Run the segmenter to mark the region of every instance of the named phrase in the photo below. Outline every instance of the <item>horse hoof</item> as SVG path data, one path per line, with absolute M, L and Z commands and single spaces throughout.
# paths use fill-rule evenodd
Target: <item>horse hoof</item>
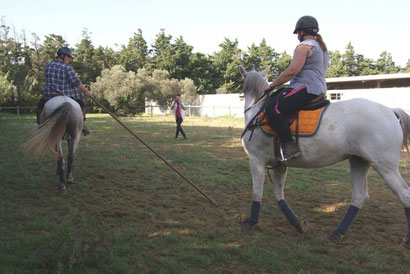
M 343 238 L 343 235 L 335 231 L 333 231 L 331 235 L 328 238 L 330 241 L 337 244 L 342 242 Z
M 296 217 L 298 222 L 298 228 L 297 228 L 300 233 L 305 234 L 307 233 L 308 229 L 308 225 L 307 221 L 303 218 L 299 217 Z
M 59 189 L 62 193 L 66 193 L 66 186 L 64 185 L 60 185 Z
M 241 231 L 244 232 L 248 232 L 252 230 L 253 226 L 254 225 L 251 225 L 248 221 L 247 219 L 246 221 L 240 224 L 241 228 Z
M 402 244 L 402 245 L 408 249 L 410 249 L 410 240 L 407 236 L 403 239 Z
M 70 175 L 67 179 L 67 183 L 70 184 L 74 184 L 74 178 L 71 176 Z

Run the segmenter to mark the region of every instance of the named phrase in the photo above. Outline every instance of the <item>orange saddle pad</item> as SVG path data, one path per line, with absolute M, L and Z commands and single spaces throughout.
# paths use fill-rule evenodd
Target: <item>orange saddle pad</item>
M 302 110 L 298 112 L 299 119 L 298 132 L 299 136 L 309 136 L 314 134 L 318 128 L 320 119 L 322 114 L 326 107 L 324 107 L 314 110 Z M 258 119 L 262 119 L 261 124 L 263 130 L 267 133 L 274 135 L 276 134 L 274 130 L 268 125 L 266 117 L 264 112 L 257 116 Z M 296 118 L 292 123 L 290 127 L 291 133 L 294 134 L 296 133 Z

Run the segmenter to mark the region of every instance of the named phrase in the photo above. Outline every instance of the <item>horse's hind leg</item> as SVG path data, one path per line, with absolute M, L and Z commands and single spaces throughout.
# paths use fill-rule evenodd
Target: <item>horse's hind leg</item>
M 68 142 L 68 146 L 67 165 L 67 183 L 74 183 L 74 178 L 72 173 L 73 171 L 74 153 L 74 143 L 71 138 L 67 140 Z
M 58 159 L 57 164 L 57 175 L 59 176 L 60 182 L 60 187 L 58 187 L 62 190 L 64 190 L 66 189 L 65 184 L 66 186 L 66 181 L 64 171 L 64 158 L 62 155 L 62 153 L 61 140 L 60 140 L 57 145 L 57 150 L 60 154 L 61 155 Z
M 253 198 L 250 217 L 247 220 L 241 224 L 241 228 L 243 231 L 247 231 L 251 230 L 252 226 L 256 225 L 259 219 L 259 215 L 260 211 L 261 201 L 263 193 L 263 186 L 265 178 L 265 171 L 266 165 L 255 159 L 250 159 L 250 164 L 253 184 L 252 195 L 253 193 Z
M 410 188 L 402 177 L 399 172 L 398 163 L 394 167 L 390 165 L 390 166 L 378 164 L 374 166 L 374 167 L 383 178 L 392 190 L 399 198 L 405 209 L 405 212 L 408 229 L 408 234 L 403 240 L 406 247 L 410 249 Z
M 343 219 L 339 224 L 335 231 L 329 236 L 329 240 L 336 243 L 340 243 L 343 237 L 352 223 L 359 210 L 363 206 L 365 202 L 368 198 L 368 194 L 367 175 L 370 168 L 370 164 L 365 160 L 359 157 L 351 157 L 349 160 L 351 172 L 352 194 L 352 199 L 351 204 L 346 213 Z
M 282 166 L 274 168 L 274 195 L 279 207 L 285 216 L 288 220 L 297 230 L 303 234 L 307 232 L 308 227 L 307 222 L 303 219 L 297 216 L 289 206 L 284 198 L 284 186 L 286 181 L 287 173 L 287 168 Z

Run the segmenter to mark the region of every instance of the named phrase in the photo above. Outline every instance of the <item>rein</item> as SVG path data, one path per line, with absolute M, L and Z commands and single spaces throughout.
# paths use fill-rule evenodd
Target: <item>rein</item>
M 246 125 L 244 130 L 241 136 L 241 138 L 244 136 L 247 130 L 252 130 L 249 140 L 250 141 L 253 135 L 253 133 L 257 125 L 252 125 L 252 123 L 258 115 L 262 113 L 264 110 L 265 106 L 268 102 L 268 101 L 281 93 L 286 88 L 282 87 L 273 92 L 266 92 L 260 97 L 250 106 L 243 112 L 245 113 L 251 109 L 257 104 L 265 97 L 267 97 L 266 98 L 261 108 L 260 109 L 253 118 L 252 117 L 247 125 Z
M 247 108 L 244 112 L 245 113 L 255 106 L 259 101 L 263 99 L 263 97 L 267 96 L 269 93 L 270 92 L 265 92 L 262 96 L 257 99 L 252 105 Z

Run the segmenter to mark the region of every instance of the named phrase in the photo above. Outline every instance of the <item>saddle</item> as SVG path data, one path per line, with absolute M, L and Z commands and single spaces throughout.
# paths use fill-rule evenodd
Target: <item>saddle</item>
M 319 127 L 320 122 L 322 115 L 330 103 L 330 101 L 326 99 L 326 94 L 321 95 L 313 100 L 308 102 L 298 110 L 291 113 L 286 114 L 286 119 L 290 127 L 291 133 L 296 137 L 296 143 L 298 143 L 298 137 L 300 136 L 305 137 L 314 135 Z M 251 140 L 253 132 L 256 127 L 261 127 L 262 131 L 268 135 L 273 136 L 277 136 L 277 134 L 268 124 L 266 115 L 265 110 L 266 103 L 274 97 L 285 91 L 285 89 L 281 89 L 277 91 L 272 95 L 266 98 L 262 105 L 263 106 L 259 112 L 253 117 L 242 135 L 243 136 L 247 130 L 253 130 L 249 140 Z

